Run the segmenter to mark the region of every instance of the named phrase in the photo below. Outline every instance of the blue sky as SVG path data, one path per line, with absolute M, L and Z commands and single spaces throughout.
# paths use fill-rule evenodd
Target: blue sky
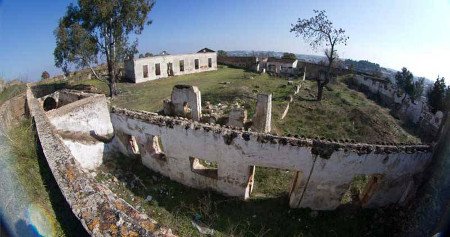
M 139 38 L 139 51 L 144 52 L 149 51 L 156 53 L 166 50 L 170 53 L 182 53 L 193 52 L 204 47 L 228 50 L 268 50 L 292 52 L 306 54 L 322 54 L 323 50 L 312 51 L 306 42 L 289 32 L 290 24 L 295 22 L 298 18 L 310 18 L 314 9 L 324 9 L 336 26 L 344 28 L 350 38 L 347 46 L 340 46 L 337 51 L 342 58 L 363 59 L 378 63 L 383 66 L 399 70 L 404 65 L 418 76 L 424 76 L 433 80 L 439 75 L 446 77 L 446 81 L 450 84 L 450 60 L 445 56 L 450 55 L 450 0 L 406 0 L 390 1 L 386 0 L 370 1 L 353 0 L 343 1 L 331 1 L 319 0 L 311 1 L 289 0 L 283 1 L 261 0 L 228 0 L 224 1 L 206 0 L 158 0 L 150 16 L 154 23 L 146 28 Z M 61 73 L 54 66 L 53 52 L 55 45 L 53 33 L 59 18 L 64 15 L 67 5 L 74 1 L 26 0 L 0 0 L 0 76 L 10 79 L 17 78 L 32 81 L 38 79 L 42 70 L 48 70 L 52 75 Z

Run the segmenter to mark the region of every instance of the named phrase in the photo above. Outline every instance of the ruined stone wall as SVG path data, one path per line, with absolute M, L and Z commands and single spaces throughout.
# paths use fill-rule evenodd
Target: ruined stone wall
M 77 217 L 88 232 L 93 236 L 172 236 L 170 230 L 158 226 L 156 222 L 145 214 L 139 212 L 123 200 L 119 198 L 107 188 L 97 183 L 91 175 L 83 170 L 61 138 L 53 129 L 51 124 L 39 102 L 28 87 L 27 94 L 27 105 L 34 122 L 40 146 L 51 171 L 61 191 L 76 217 Z
M 229 56 L 219 56 L 218 59 L 218 63 L 229 66 L 234 67 L 241 68 L 253 71 L 258 72 L 260 68 L 259 61 L 258 57 L 249 57 Z
M 249 132 L 194 122 L 186 119 L 165 117 L 149 113 L 113 108 L 111 119 L 116 135 L 113 143 L 116 148 L 126 154 L 138 151 L 145 166 L 183 184 L 197 188 L 214 190 L 227 195 L 248 198 L 253 187 L 255 167 L 267 167 L 295 171 L 296 175 L 290 193 L 290 207 L 306 207 L 322 210 L 332 210 L 339 206 L 344 194 L 348 189 L 354 178 L 360 175 L 366 175 L 370 181 L 366 186 L 360 205 L 367 207 L 376 207 L 405 202 L 415 194 L 416 187 L 421 183 L 421 174 L 431 159 L 432 149 L 429 145 L 373 144 L 361 144 L 344 142 L 315 140 L 303 138 L 283 137 L 260 133 Z M 216 169 L 199 165 L 199 159 L 218 164 Z M 130 149 L 130 140 L 135 140 L 139 149 Z
M 373 79 L 359 75 L 355 75 L 353 79 L 349 82 L 350 86 L 359 90 L 366 94 L 370 98 L 391 109 L 392 113 L 403 121 L 416 125 L 419 132 L 426 141 L 432 141 L 437 135 L 444 118 L 444 114 L 440 111 L 433 114 L 426 103 L 422 101 L 412 101 L 407 94 L 398 94 L 396 88 L 391 83 L 387 83 L 384 81 Z
M 144 82 L 161 78 L 165 78 L 169 76 L 168 71 L 168 64 L 171 63 L 172 65 L 172 71 L 174 76 L 178 75 L 182 75 L 195 73 L 209 71 L 217 70 L 217 53 L 196 53 L 194 54 L 172 55 L 156 56 L 138 59 L 134 59 L 132 63 L 129 61 L 125 62 L 125 69 L 126 77 L 136 83 Z M 180 60 L 184 60 L 184 71 L 180 71 Z M 156 75 L 156 64 L 160 64 L 160 75 Z M 148 69 L 148 73 L 147 77 L 144 77 L 144 66 L 146 65 Z M 198 59 L 199 61 L 198 69 L 195 68 L 195 59 Z M 209 67 L 208 62 L 209 59 L 211 59 L 211 67 Z
M 70 97 L 68 92 L 59 93 L 60 101 L 64 101 L 63 95 L 70 98 L 83 98 L 53 110 L 47 111 L 46 114 L 56 132 L 62 137 L 64 143 L 71 151 L 73 155 L 83 168 L 88 169 L 94 169 L 100 166 L 109 152 L 107 143 L 104 142 L 113 137 L 113 128 L 110 119 L 106 98 L 104 95 L 73 92 Z

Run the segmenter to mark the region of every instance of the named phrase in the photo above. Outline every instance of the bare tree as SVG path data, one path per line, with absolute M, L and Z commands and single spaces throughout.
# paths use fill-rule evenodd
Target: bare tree
M 341 28 L 338 29 L 334 28 L 333 24 L 328 18 L 325 11 L 314 10 L 315 16 L 308 19 L 301 19 L 299 18 L 296 24 L 291 24 L 290 32 L 294 32 L 297 37 L 303 37 L 305 41 L 309 42 L 310 46 L 314 49 L 316 49 L 325 43 L 326 48 L 325 52 L 328 62 L 325 80 L 321 80 L 317 77 L 317 83 L 318 89 L 317 100 L 319 101 L 322 99 L 323 89 L 330 81 L 332 65 L 335 60 L 338 57 L 336 49 L 336 45 L 342 44 L 347 45 L 347 41 L 349 37 L 345 35 L 345 31 Z

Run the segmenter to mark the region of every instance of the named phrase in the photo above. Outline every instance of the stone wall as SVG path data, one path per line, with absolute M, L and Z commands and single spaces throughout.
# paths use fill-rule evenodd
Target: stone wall
M 218 63 L 229 66 L 239 68 L 241 68 L 257 72 L 259 72 L 260 68 L 260 64 L 259 59 L 258 57 L 251 56 L 247 57 L 233 56 L 219 56 L 218 59 Z
M 40 146 L 52 173 L 61 191 L 71 208 L 73 212 L 91 236 L 172 236 L 170 229 L 168 229 L 158 226 L 156 222 L 145 214 L 139 212 L 123 200 L 119 198 L 107 188 L 97 183 L 91 175 L 83 170 L 72 154 L 70 149 L 65 145 L 62 138 L 52 129 L 52 125 L 41 105 L 28 87 L 26 95 L 27 99 L 27 105 L 34 122 Z
M 393 84 L 386 80 L 360 75 L 355 75 L 348 83 L 350 87 L 355 88 L 363 92 L 370 98 L 391 109 L 392 114 L 405 122 L 416 125 L 417 130 L 424 141 L 434 141 L 438 134 L 441 124 L 443 123 L 444 115 L 440 110 L 432 114 L 426 102 L 420 100 L 414 101 L 411 100 L 407 94 L 399 94 L 398 91 Z
M 171 73 L 173 76 L 189 74 L 201 72 L 217 70 L 217 53 L 196 53 L 194 54 L 173 55 L 155 56 L 130 60 L 125 62 L 125 72 L 126 78 L 136 83 L 169 77 Z M 180 61 L 184 61 L 184 70 L 182 71 L 180 67 Z M 157 69 L 155 65 L 159 64 L 159 75 L 156 74 Z M 198 60 L 198 68 L 195 68 L 195 60 Z M 147 68 L 147 74 L 144 76 L 144 68 Z M 211 65 L 209 65 L 209 60 L 211 60 Z M 172 68 L 168 68 L 170 63 Z
M 332 210 L 339 206 L 344 195 L 356 177 L 363 175 L 368 179 L 358 205 L 365 207 L 376 207 L 405 202 L 415 194 L 416 187 L 422 182 L 421 173 L 431 160 L 432 147 L 428 145 L 376 144 L 362 144 L 339 141 L 326 141 L 303 138 L 283 137 L 261 133 L 249 132 L 213 125 L 203 124 L 182 118 L 174 118 L 161 116 L 150 113 L 113 108 L 111 118 L 116 136 L 113 142 L 115 148 L 126 154 L 138 150 L 145 166 L 174 180 L 189 186 L 202 189 L 210 189 L 231 196 L 249 198 L 252 189 L 255 167 L 268 167 L 297 172 L 290 193 L 290 207 L 306 207 L 321 210 Z M 201 160 L 217 164 L 217 168 L 199 165 Z M 130 149 L 130 138 L 135 139 L 139 149 Z
M 109 152 L 107 143 L 104 142 L 112 139 L 113 133 L 113 128 L 110 119 L 108 107 L 105 95 L 87 93 L 69 90 L 61 90 L 38 99 L 41 105 L 45 108 L 45 101 L 51 99 L 56 101 L 57 108 L 47 111 L 46 115 L 52 125 L 53 129 L 60 135 L 65 145 L 71 150 L 72 154 L 80 164 L 82 168 L 89 169 L 94 169 L 100 166 Z

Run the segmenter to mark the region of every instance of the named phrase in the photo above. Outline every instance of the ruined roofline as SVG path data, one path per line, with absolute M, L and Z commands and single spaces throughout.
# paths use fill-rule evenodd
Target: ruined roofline
M 245 131 L 241 128 L 226 126 L 206 124 L 192 121 L 185 118 L 163 116 L 148 112 L 131 110 L 116 107 L 112 107 L 111 113 L 124 115 L 131 118 L 140 120 L 160 126 L 166 126 L 172 128 L 177 125 L 186 129 L 192 129 L 196 130 L 203 129 L 203 131 L 224 134 L 224 137 L 231 139 L 240 138 L 247 141 L 253 139 L 261 143 L 266 143 L 296 146 L 311 147 L 320 151 L 327 150 L 331 152 L 338 150 L 349 150 L 354 151 L 360 155 L 372 153 L 386 153 L 386 154 L 403 152 L 407 153 L 424 152 L 430 152 L 434 147 L 430 144 L 408 144 L 398 143 L 380 144 L 358 143 L 354 141 L 340 140 L 340 141 L 329 139 L 319 139 L 279 136 L 266 133 L 261 133 L 249 131 Z M 322 156 L 322 154 L 317 154 Z
M 157 55 L 141 58 L 135 58 L 127 60 L 125 61 L 131 61 L 135 62 L 144 60 L 160 58 L 173 57 L 187 56 L 198 55 L 209 55 L 207 54 L 213 55 L 217 55 L 217 53 L 215 52 L 208 52 L 204 53 L 196 53 L 178 54 L 161 55 Z

